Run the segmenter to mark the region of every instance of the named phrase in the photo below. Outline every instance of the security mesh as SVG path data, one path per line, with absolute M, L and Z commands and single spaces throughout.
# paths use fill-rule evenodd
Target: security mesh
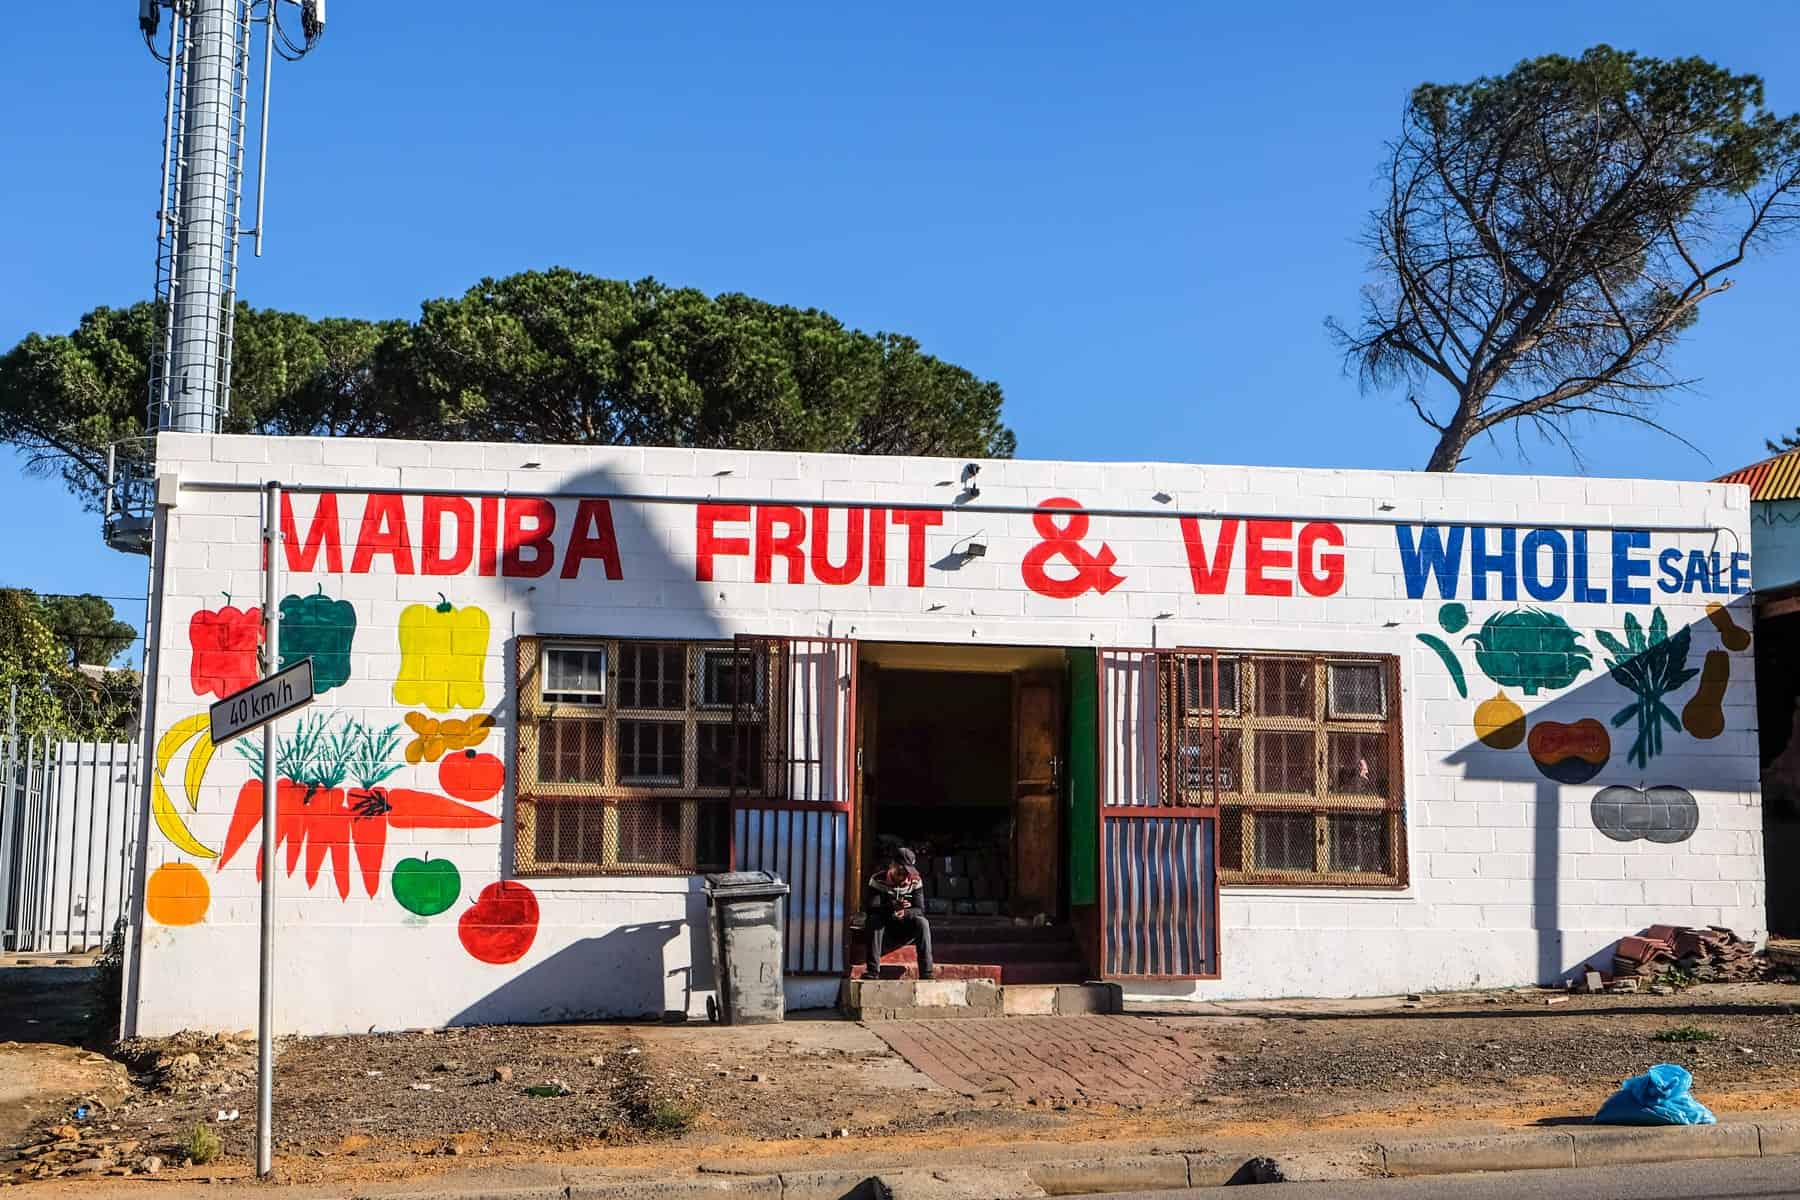
M 594 874 L 684 874 L 726 868 L 730 857 L 729 801 L 735 785 L 760 787 L 767 739 L 760 717 L 733 704 L 739 657 L 730 643 L 520 638 L 517 655 L 518 752 L 515 758 L 516 868 L 521 875 Z
M 1181 651 L 1163 656 L 1159 713 L 1166 803 L 1220 807 L 1219 864 L 1224 882 L 1341 885 L 1400 885 L 1406 882 L 1397 660 L 1390 658 L 1347 659 L 1317 654 L 1220 654 L 1210 651 Z

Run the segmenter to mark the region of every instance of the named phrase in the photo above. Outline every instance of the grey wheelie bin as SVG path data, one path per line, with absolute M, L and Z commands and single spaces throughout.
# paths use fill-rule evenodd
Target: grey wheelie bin
M 790 889 L 781 879 L 766 871 L 743 871 L 708 875 L 704 884 L 711 916 L 712 941 L 717 993 L 708 1010 L 714 1020 L 727 1024 L 749 1024 L 783 1022 L 785 1015 L 783 984 L 784 943 L 782 917 L 783 901 Z

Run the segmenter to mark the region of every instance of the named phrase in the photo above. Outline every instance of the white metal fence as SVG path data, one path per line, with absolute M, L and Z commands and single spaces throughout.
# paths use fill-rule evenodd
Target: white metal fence
M 0 904 L 4 905 L 3 949 L 11 953 L 79 953 L 103 948 L 115 923 L 126 913 L 132 894 L 130 875 L 135 858 L 133 841 L 137 827 L 139 747 L 132 742 L 79 742 L 0 736 Z

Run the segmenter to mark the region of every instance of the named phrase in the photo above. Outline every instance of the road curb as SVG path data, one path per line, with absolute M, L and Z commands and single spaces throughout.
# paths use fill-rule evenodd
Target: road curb
M 1384 1168 L 1390 1176 L 1421 1176 L 1490 1171 L 1568 1168 L 1577 1165 L 1574 1138 L 1566 1131 L 1394 1143 L 1380 1146 Z
M 645 1200 L 718 1200 L 722 1197 L 756 1197 L 765 1200 L 869 1200 L 916 1195 L 922 1181 L 931 1197 L 973 1195 L 965 1188 L 975 1177 L 996 1172 L 1014 1175 L 1050 1196 L 1077 1196 L 1102 1192 L 1155 1191 L 1259 1181 L 1252 1176 L 1321 1159 L 1362 1160 L 1360 1165 L 1392 1178 L 1800 1154 L 1800 1118 L 1703 1126 L 1665 1127 L 1578 1126 L 1446 1139 L 1378 1143 L 1332 1150 L 1285 1149 L 1268 1156 L 1249 1153 L 1142 1152 L 1114 1157 L 1088 1157 L 991 1167 L 961 1166 L 938 1170 L 887 1165 L 864 1170 L 785 1171 L 767 1174 L 718 1175 L 684 1179 L 575 1181 L 558 1188 L 386 1190 L 362 1194 L 396 1200 Z

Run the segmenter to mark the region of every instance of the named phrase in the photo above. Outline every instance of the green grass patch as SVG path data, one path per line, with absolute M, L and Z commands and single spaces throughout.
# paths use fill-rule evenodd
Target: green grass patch
M 1693 1025 L 1683 1025 L 1661 1031 L 1652 1035 L 1650 1040 L 1661 1043 L 1696 1043 L 1720 1041 L 1722 1035 Z
M 641 1126 L 653 1132 L 671 1136 L 683 1134 L 691 1128 L 699 1112 L 692 1106 L 675 1100 L 658 1099 L 652 1101 L 644 1108 L 639 1119 Z
M 196 1165 L 203 1165 L 211 1162 L 218 1158 L 223 1149 L 221 1139 L 213 1129 L 204 1123 L 197 1123 L 192 1129 L 182 1145 L 182 1153 Z

